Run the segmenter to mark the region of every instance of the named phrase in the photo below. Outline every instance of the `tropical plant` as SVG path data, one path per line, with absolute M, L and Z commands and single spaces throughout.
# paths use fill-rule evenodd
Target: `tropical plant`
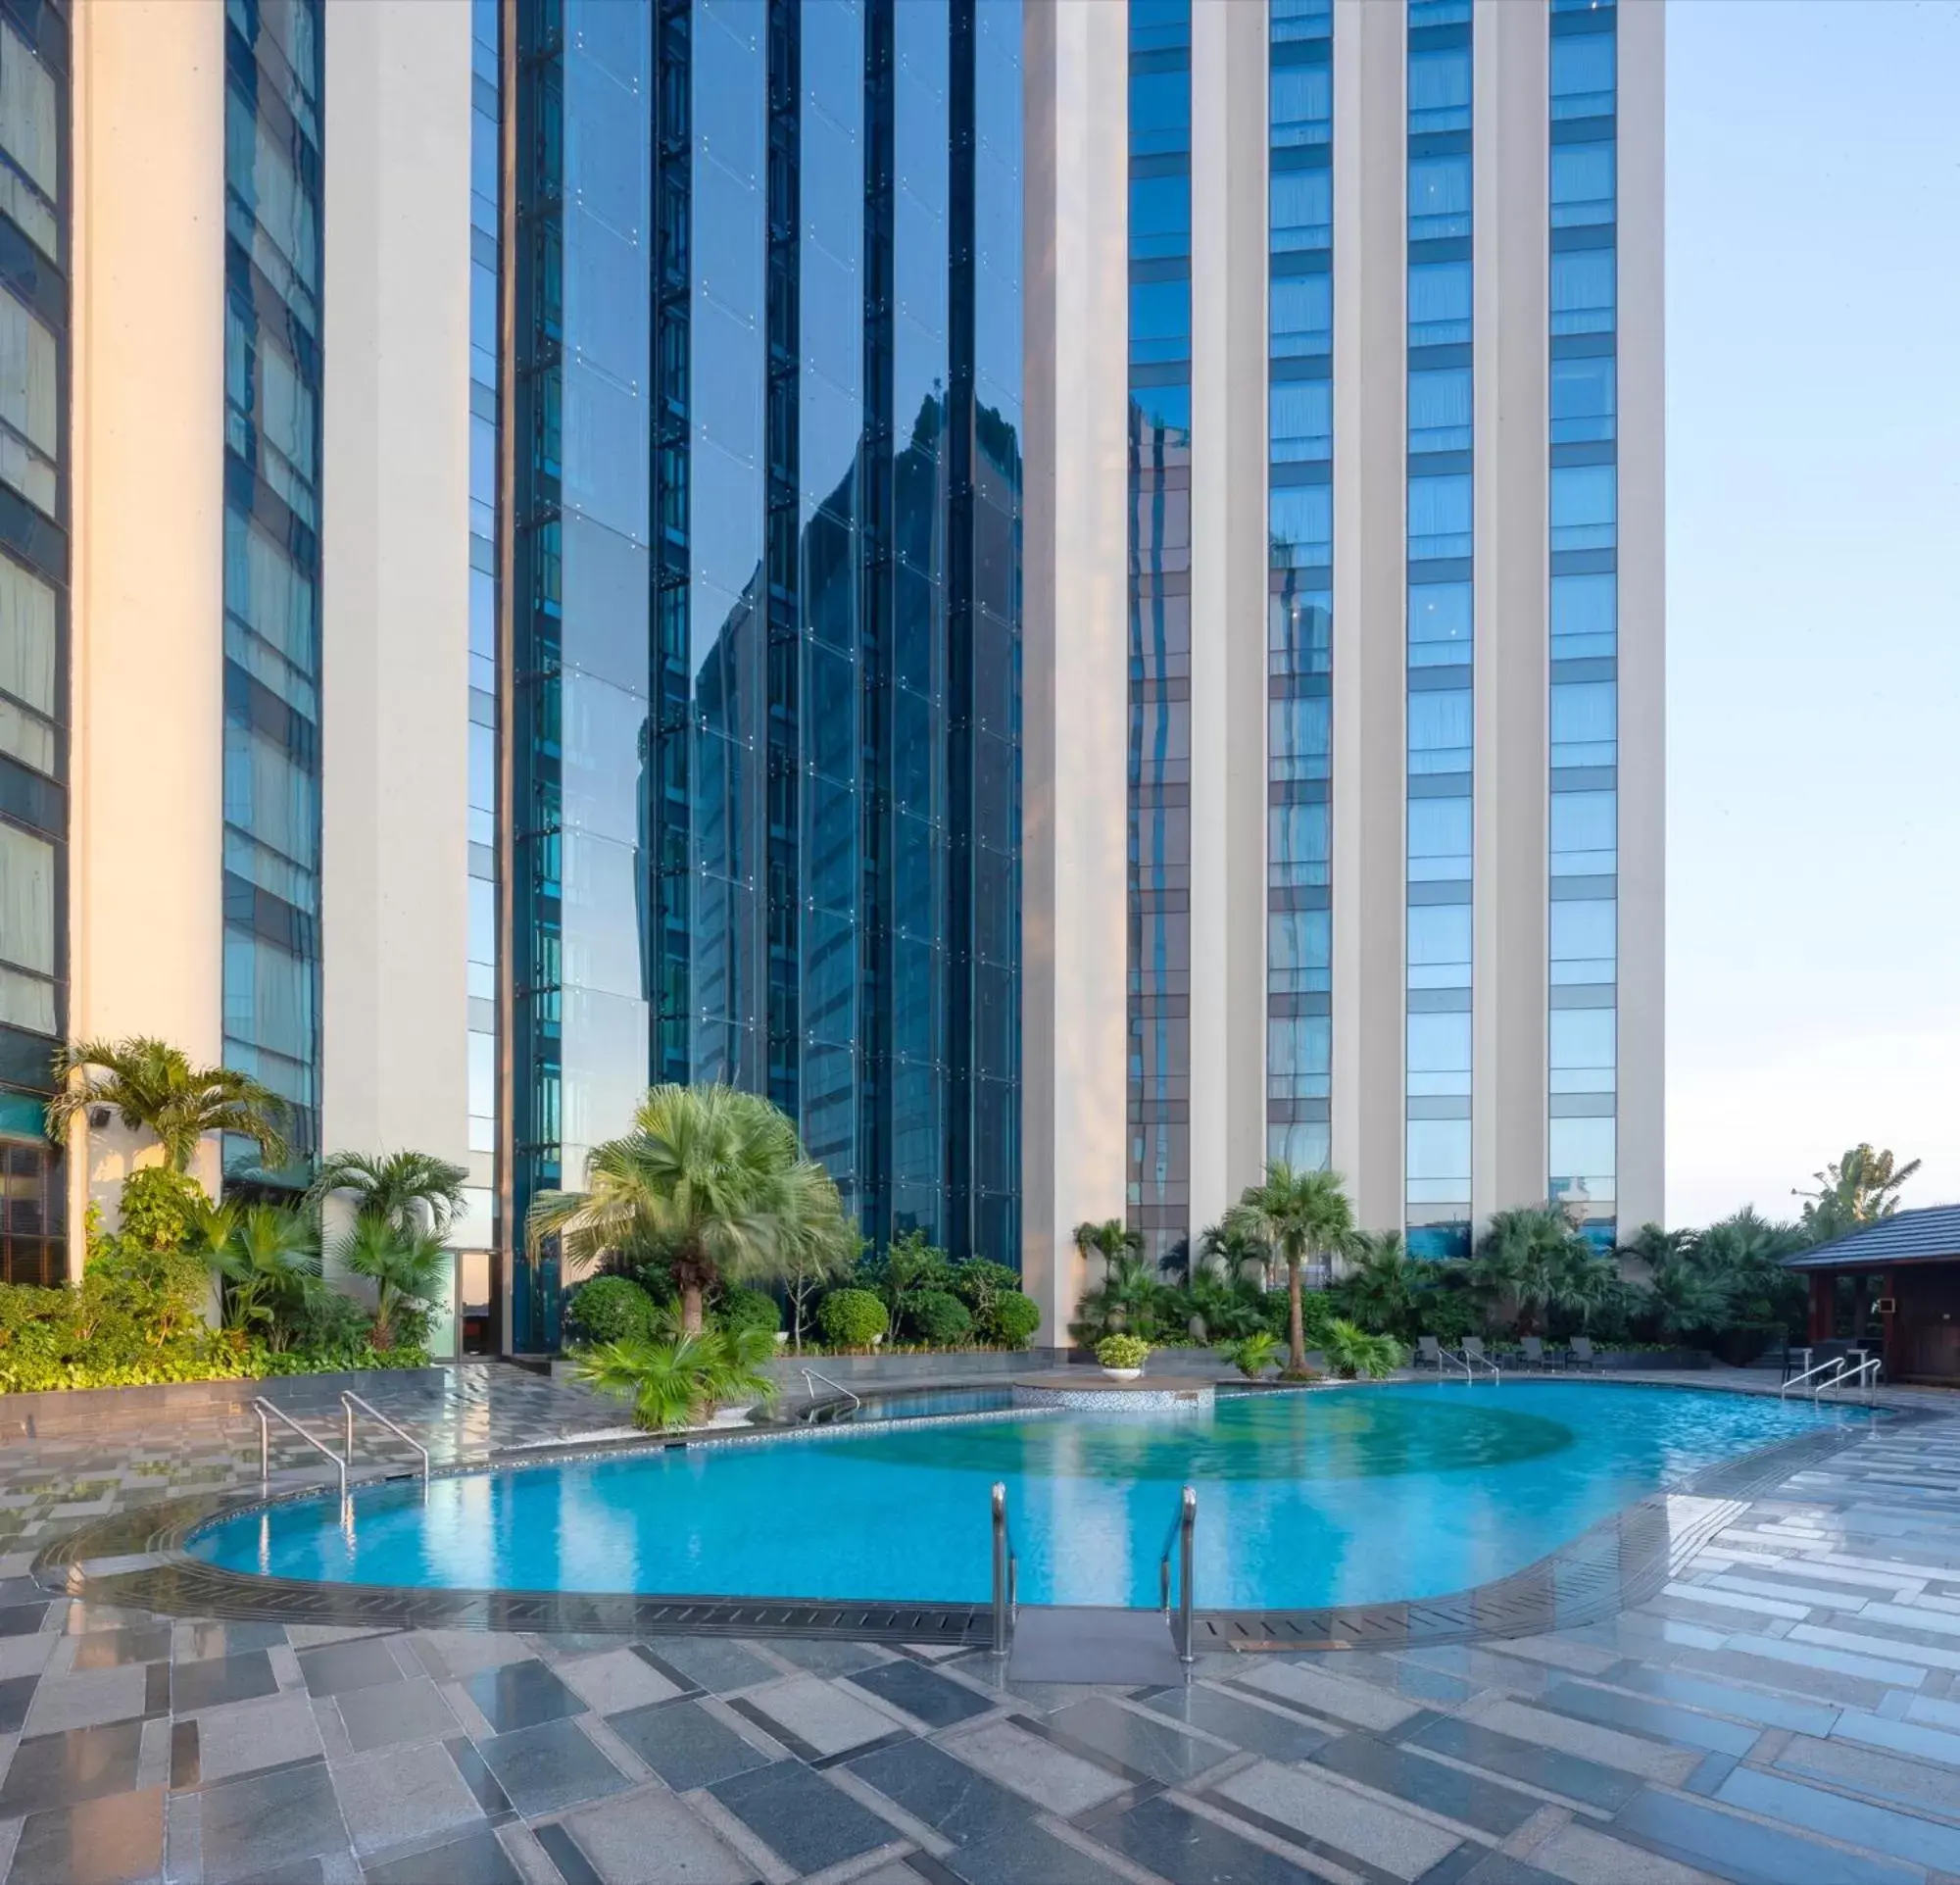
M 1141 1337 L 1120 1333 L 1106 1335 L 1096 1345 L 1095 1354 L 1099 1364 L 1109 1369 L 1130 1369 L 1143 1367 L 1151 1351 L 1151 1345 Z
M 1073 1241 L 1078 1251 L 1084 1258 L 1099 1257 L 1102 1262 L 1105 1280 L 1115 1261 L 1127 1255 L 1133 1256 L 1142 1250 L 1142 1235 L 1128 1228 L 1120 1218 L 1111 1218 L 1101 1222 L 1083 1221 L 1074 1228 Z
M 350 1197 L 357 1215 L 379 1215 L 403 1231 L 427 1229 L 444 1238 L 464 1203 L 467 1169 L 430 1154 L 410 1150 L 378 1155 L 345 1152 L 332 1154 L 323 1161 L 308 1194 L 317 1202 L 344 1193 Z
M 222 1322 L 226 1328 L 258 1337 L 276 1353 L 289 1347 L 298 1331 L 301 1313 L 311 1294 L 320 1288 L 320 1244 L 318 1220 L 311 1212 L 272 1205 L 228 1203 L 205 1209 L 198 1228 L 197 1251 L 220 1282 Z
M 1226 1358 L 1248 1380 L 1257 1380 L 1278 1357 L 1279 1339 L 1270 1331 L 1260 1330 L 1227 1345 L 1222 1351 Z
M 449 1257 L 440 1237 L 430 1230 L 404 1230 L 380 1215 L 361 1215 L 336 1250 L 336 1260 L 344 1268 L 375 1285 L 371 1340 L 375 1349 L 384 1351 L 402 1343 L 419 1345 L 427 1335 L 431 1306 L 440 1294 L 447 1276 Z
M 1249 1267 L 1256 1269 L 1258 1279 L 1262 1284 L 1270 1281 L 1272 1255 L 1271 1248 L 1253 1234 L 1244 1220 L 1234 1222 L 1228 1215 L 1227 1219 L 1204 1228 L 1200 1234 L 1198 1247 L 1199 1268 L 1213 1267 L 1229 1281 L 1240 1281 Z
M 868 1348 L 890 1329 L 890 1316 L 883 1301 L 870 1291 L 855 1288 L 833 1290 L 823 1297 L 817 1308 L 817 1321 L 827 1344 L 835 1348 L 851 1350 Z
M 55 1094 L 47 1103 L 47 1130 L 55 1143 L 66 1143 L 77 1118 L 100 1107 L 114 1111 L 126 1130 L 148 1132 L 158 1141 L 172 1169 L 186 1172 L 204 1135 L 215 1132 L 251 1139 L 265 1166 L 282 1166 L 289 1156 L 283 1129 L 287 1109 L 282 1099 L 254 1077 L 223 1066 L 194 1067 L 185 1051 L 154 1037 L 131 1036 L 117 1041 L 87 1040 L 65 1045 L 54 1056 Z
M 914 1313 L 915 1300 L 924 1293 L 945 1293 L 951 1285 L 953 1266 L 946 1251 L 932 1244 L 924 1231 L 915 1227 L 892 1239 L 883 1252 L 867 1252 L 858 1262 L 856 1281 L 878 1294 L 890 1313 L 893 1329 L 920 1332 Z
M 1269 1307 L 1263 1291 L 1256 1285 L 1244 1280 L 1228 1282 L 1213 1268 L 1200 1267 L 1177 1297 L 1177 1310 L 1191 1338 L 1200 1343 L 1241 1338 L 1267 1327 Z
M 925 1290 L 910 1299 L 908 1313 L 911 1326 L 923 1340 L 936 1346 L 949 1347 L 958 1346 L 970 1339 L 973 1318 L 965 1305 L 947 1290 Z
M 1471 1273 L 1473 1284 L 1493 1301 L 1507 1301 L 1515 1307 L 1518 1327 L 1522 1333 L 1535 1333 L 1570 1275 L 1583 1241 L 1561 1209 L 1548 1204 L 1495 1211 L 1478 1243 Z
M 149 1251 L 165 1251 L 190 1247 L 202 1242 L 211 1202 L 196 1179 L 166 1165 L 133 1169 L 122 1182 L 120 1202 L 120 1235 Z
M 1085 1294 L 1078 1307 L 1078 1320 L 1070 1326 L 1079 1338 L 1091 1342 L 1110 1332 L 1159 1333 L 1159 1311 L 1175 1301 L 1176 1293 L 1154 1278 L 1141 1257 L 1126 1253 L 1111 1258 L 1102 1283 Z
M 649 1430 L 667 1430 L 705 1423 L 722 1404 L 772 1400 L 778 1389 L 763 1367 L 773 1349 L 773 1340 L 764 1330 L 723 1329 L 681 1334 L 664 1340 L 629 1338 L 604 1343 L 574 1360 L 572 1378 L 600 1392 L 631 1401 L 634 1424 Z
M 983 1338 L 1010 1350 L 1026 1348 L 1039 1328 L 1042 1318 L 1040 1307 L 1034 1299 L 1019 1291 L 1004 1291 L 994 1297 L 988 1309 L 976 1320 L 976 1329 Z
M 1721 1327 L 1727 1316 L 1727 1302 L 1722 1288 L 1687 1255 L 1669 1261 L 1656 1269 L 1650 1281 L 1646 1307 L 1658 1333 L 1668 1337 L 1707 1332 Z
M 1323 1345 L 1331 1367 L 1344 1378 L 1382 1378 L 1402 1365 L 1405 1356 L 1401 1346 L 1392 1336 L 1364 1331 L 1349 1320 L 1336 1318 L 1330 1323 Z
M 953 1265 L 948 1286 L 972 1312 L 976 1326 L 985 1325 L 995 1302 L 1003 1295 L 1020 1293 L 1021 1280 L 1018 1272 L 1009 1266 L 973 1256 Z
M 1340 1176 L 1331 1170 L 1298 1170 L 1281 1160 L 1268 1165 L 1263 1184 L 1248 1188 L 1226 1216 L 1226 1225 L 1280 1254 L 1288 1271 L 1289 1373 L 1305 1373 L 1300 1272 L 1302 1262 L 1344 1247 L 1354 1231 L 1352 1210 Z
M 1658 1223 L 1648 1222 L 1642 1225 L 1632 1237 L 1616 1246 L 1614 1255 L 1621 1263 L 1635 1265 L 1634 1273 L 1643 1278 L 1649 1276 L 1663 1265 L 1681 1255 L 1691 1239 L 1691 1233 L 1684 1230 L 1666 1231 Z
M 799 1217 L 786 1237 L 781 1281 L 790 1310 L 791 1348 L 802 1354 L 805 1330 L 817 1295 L 853 1270 L 864 1251 L 864 1241 L 855 1227 L 842 1220 L 841 1210 L 835 1230 L 820 1219 Z
M 584 1282 L 565 1298 L 565 1318 L 572 1331 L 592 1345 L 630 1339 L 652 1339 L 656 1330 L 657 1306 L 643 1288 L 629 1278 L 604 1274 Z
M 725 1290 L 715 1302 L 712 1313 L 715 1324 L 725 1330 L 754 1328 L 761 1331 L 772 1339 L 781 1326 L 781 1311 L 773 1297 L 761 1291 L 736 1286 Z
M 1372 1331 L 1397 1334 L 1407 1325 L 1417 1294 L 1426 1285 L 1428 1265 L 1410 1257 L 1402 1235 L 1396 1231 L 1355 1233 L 1349 1250 L 1350 1268 L 1334 1291 L 1350 1319 Z
M 586 1270 L 610 1251 L 659 1253 L 668 1261 L 681 1301 L 683 1332 L 701 1330 L 706 1293 L 718 1282 L 781 1278 L 815 1243 L 845 1248 L 853 1234 L 844 1220 L 834 1183 L 804 1154 L 792 1120 L 764 1098 L 725 1086 L 667 1085 L 653 1087 L 641 1103 L 628 1135 L 594 1146 L 587 1156 L 584 1192 L 544 1192 L 533 1202 L 526 1219 L 526 1247 L 534 1259 L 547 1239 L 556 1237 L 566 1273 Z
M 1803 1198 L 1802 1226 L 1812 1244 L 1832 1241 L 1897 1211 L 1899 1190 L 1920 1168 L 1922 1162 L 1916 1159 L 1899 1166 L 1891 1150 L 1877 1151 L 1867 1142 L 1848 1149 L 1839 1159 L 1813 1175 L 1820 1189 L 1813 1192 L 1795 1189 L 1791 1195 Z

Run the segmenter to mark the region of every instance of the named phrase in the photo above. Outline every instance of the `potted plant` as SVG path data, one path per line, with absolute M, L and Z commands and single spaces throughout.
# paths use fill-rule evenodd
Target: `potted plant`
M 1106 1336 L 1097 1344 L 1095 1354 L 1105 1374 L 1118 1379 L 1135 1379 L 1142 1375 L 1152 1346 L 1140 1337 L 1119 1333 Z

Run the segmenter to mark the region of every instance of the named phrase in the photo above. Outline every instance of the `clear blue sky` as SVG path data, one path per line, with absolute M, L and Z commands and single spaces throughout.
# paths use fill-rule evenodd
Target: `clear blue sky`
M 1782 1215 L 1809 1171 L 1862 1137 L 1926 1161 L 1907 1204 L 1960 1199 L 1960 0 L 1672 0 L 1669 9 L 1669 1220 L 1690 1224 L 1748 1202 Z

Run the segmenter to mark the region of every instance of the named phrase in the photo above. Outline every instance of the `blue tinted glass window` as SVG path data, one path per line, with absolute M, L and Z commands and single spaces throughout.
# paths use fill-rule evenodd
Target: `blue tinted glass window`
M 1611 331 L 1615 328 L 1616 297 L 1616 271 L 1614 251 L 1607 249 L 1556 252 L 1551 256 L 1550 280 L 1551 331 L 1553 335 Z
M 1332 455 L 1332 380 L 1273 381 L 1269 395 L 1270 449 L 1272 462 L 1324 461 Z
M 1616 540 L 1616 471 L 1611 465 L 1597 466 L 1556 467 L 1551 471 L 1549 500 L 1552 550 L 1559 551 L 1612 548 Z
M 1407 912 L 1407 942 L 1408 986 L 1413 988 L 1469 987 L 1472 953 L 1472 906 L 1467 903 L 1411 905 Z
M 1411 240 L 1463 236 L 1470 232 L 1472 205 L 1471 159 L 1467 153 L 1410 159 L 1408 167 L 1408 235 Z
M 1473 622 L 1473 592 L 1469 582 L 1412 584 L 1408 591 L 1408 661 L 1412 667 L 1458 665 L 1471 661 Z
M 1190 182 L 1186 174 L 1133 177 L 1130 183 L 1130 253 L 1135 258 L 1172 257 L 1191 252 Z
M 1472 843 L 1472 802 L 1467 796 L 1444 798 L 1422 796 L 1410 798 L 1407 804 L 1407 843 L 1409 878 L 1413 881 L 1437 881 L 1466 878 L 1471 874 Z
M 1332 351 L 1332 276 L 1318 273 L 1274 278 L 1270 285 L 1271 353 L 1277 358 L 1316 356 Z
M 1550 441 L 1554 444 L 1612 440 L 1616 433 L 1616 365 L 1611 355 L 1553 360 L 1550 372 Z
M 1190 282 L 1186 279 L 1163 281 L 1132 282 L 1130 290 L 1130 359 L 1137 363 L 1156 363 L 1187 359 L 1191 351 Z
M 1553 660 L 1610 656 L 1616 652 L 1616 577 L 1610 573 L 1553 575 L 1550 585 L 1550 628 Z
M 1586 875 L 1613 874 L 1617 869 L 1616 793 L 1611 791 L 1553 792 L 1550 797 L 1550 836 L 1553 874 Z
M 1327 248 L 1332 240 L 1333 190 L 1331 167 L 1306 170 L 1275 172 L 1270 179 L 1269 216 L 1272 252 L 1287 253 Z
M 1412 51 L 1408 63 L 1408 128 L 1413 133 L 1469 128 L 1471 122 L 1471 51 L 1467 45 L 1444 49 Z
M 1417 689 L 1408 695 L 1407 761 L 1410 774 L 1464 772 L 1470 769 L 1473 738 L 1472 695 L 1470 689 Z
M 1617 904 L 1609 899 L 1557 899 L 1550 902 L 1549 944 L 1552 982 L 1564 984 L 1612 983 L 1616 974 L 1617 937 Z
M 1267 1049 L 1268 1097 L 1276 1099 L 1324 1099 L 1329 1096 L 1332 1035 L 1332 1018 L 1322 1016 L 1275 1017 L 1269 1017 Z
M 1272 146 L 1287 147 L 1325 142 L 1331 134 L 1333 94 L 1331 66 L 1319 64 L 1299 66 L 1275 66 L 1270 72 L 1270 125 Z
M 1332 553 L 1333 495 L 1331 485 L 1282 487 L 1270 492 L 1269 528 L 1272 561 L 1275 567 L 1311 567 L 1328 563 Z
M 1613 680 L 1554 683 L 1550 691 L 1551 766 L 1556 767 L 1602 767 L 1616 764 L 1617 687 Z
M 1411 372 L 1408 377 L 1408 449 L 1411 453 L 1469 450 L 1473 441 L 1472 373 L 1468 367 L 1432 371 Z
M 1406 1024 L 1408 1093 L 1412 1096 L 1468 1095 L 1471 1064 L 1471 1017 L 1468 1012 L 1419 1013 L 1408 1014 Z
M 1550 78 L 1551 116 L 1554 121 L 1610 114 L 1615 109 L 1616 34 L 1589 32 L 1553 34 L 1550 43 Z
M 1187 71 L 1152 71 L 1132 73 L 1129 82 L 1130 110 L 1130 149 L 1135 156 L 1182 152 L 1191 148 L 1190 80 Z
M 1269 989 L 1275 993 L 1327 992 L 1331 987 L 1331 913 L 1325 910 L 1272 912 L 1269 917 L 1268 937 Z
M 1468 261 L 1412 265 L 1408 271 L 1407 297 L 1408 343 L 1411 347 L 1467 342 L 1471 339 L 1472 296 L 1471 265 Z
M 1468 473 L 1411 477 L 1408 481 L 1407 513 L 1408 554 L 1412 560 L 1470 556 L 1473 542 L 1473 480 Z
M 1615 181 L 1615 146 L 1610 140 L 1592 143 L 1552 145 L 1550 164 L 1550 218 L 1553 228 L 1611 223 L 1614 219 Z
M 1270 884 L 1277 888 L 1326 885 L 1329 857 L 1327 807 L 1323 804 L 1287 804 L 1269 809 L 1268 852 Z

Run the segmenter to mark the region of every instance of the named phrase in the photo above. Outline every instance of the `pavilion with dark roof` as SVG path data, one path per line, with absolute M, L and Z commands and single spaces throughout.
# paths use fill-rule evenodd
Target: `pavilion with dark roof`
M 1834 1242 L 1785 1258 L 1786 1266 L 1805 1273 L 1809 1283 L 1809 1335 L 1813 1345 L 1843 1339 L 1876 1349 L 1883 1355 L 1886 1379 L 1960 1384 L 1960 1204 L 1894 1213 Z

